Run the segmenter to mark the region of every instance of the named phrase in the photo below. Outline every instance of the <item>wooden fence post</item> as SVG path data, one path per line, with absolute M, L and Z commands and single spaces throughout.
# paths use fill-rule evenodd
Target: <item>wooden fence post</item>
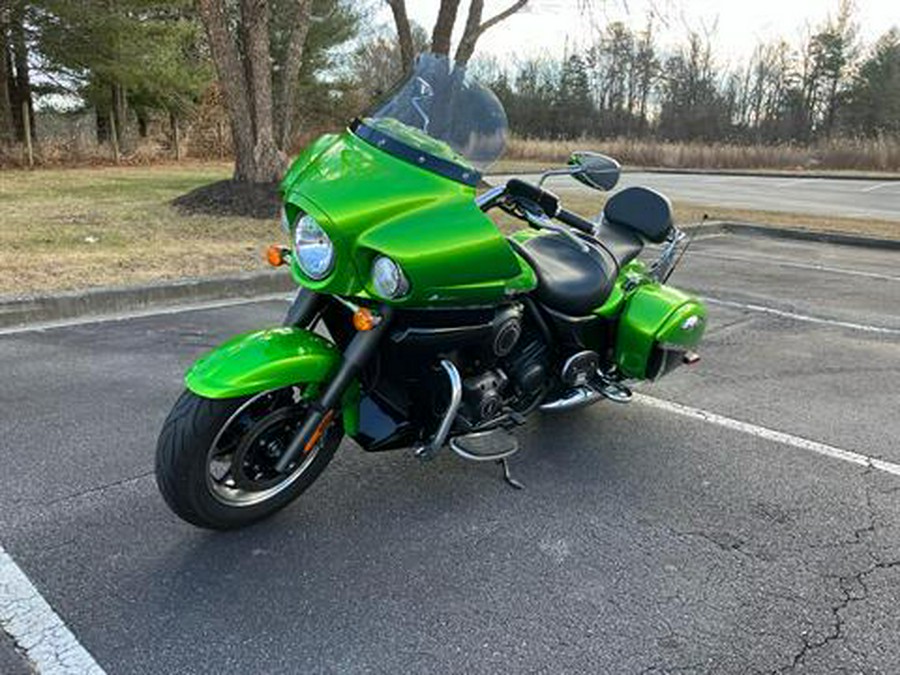
M 34 163 L 32 137 L 32 133 L 30 115 L 30 110 L 28 100 L 22 102 L 22 116 L 27 163 L 29 168 L 33 168 Z

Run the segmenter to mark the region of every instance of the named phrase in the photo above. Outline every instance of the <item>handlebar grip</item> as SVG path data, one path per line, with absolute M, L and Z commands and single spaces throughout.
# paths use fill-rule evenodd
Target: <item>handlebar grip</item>
M 508 180 L 506 190 L 509 195 L 529 200 L 537 204 L 547 216 L 555 218 L 560 209 L 559 199 L 556 195 L 539 187 L 516 178 Z
M 596 224 L 568 210 L 560 208 L 555 217 L 562 222 L 587 234 L 593 234 Z

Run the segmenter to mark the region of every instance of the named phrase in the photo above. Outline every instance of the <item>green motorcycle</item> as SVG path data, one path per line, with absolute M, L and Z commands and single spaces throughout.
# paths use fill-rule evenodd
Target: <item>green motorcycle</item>
M 567 167 L 546 172 L 536 184 L 515 179 L 477 194 L 481 172 L 504 151 L 507 117 L 497 97 L 443 57 L 422 55 L 411 73 L 389 96 L 339 134 L 324 135 L 304 150 L 284 176 L 282 224 L 295 245 L 269 251 L 272 264 L 287 264 L 300 290 L 282 326 L 237 335 L 198 360 L 185 376 L 186 389 L 170 413 L 158 440 L 156 482 L 174 513 L 197 526 L 220 529 L 240 527 L 272 514 L 300 495 L 325 468 L 346 434 L 368 452 L 412 447 L 416 456 L 426 461 L 446 448 L 467 460 L 500 462 L 509 483 L 516 486 L 505 460 L 520 447 L 512 431 L 534 413 L 571 410 L 601 400 L 627 402 L 631 397 L 628 381 L 656 379 L 682 363 L 692 363 L 706 323 L 706 308 L 695 298 L 665 284 L 684 249 L 684 235 L 673 226 L 669 200 L 653 190 L 633 186 L 611 195 L 596 223 L 564 208 L 555 194 L 541 187 L 548 176 L 566 174 L 595 189 L 610 190 L 619 179 L 619 164 L 603 155 L 576 152 Z M 498 208 L 529 225 L 505 237 L 485 213 Z M 637 259 L 648 241 L 660 251 L 652 263 Z

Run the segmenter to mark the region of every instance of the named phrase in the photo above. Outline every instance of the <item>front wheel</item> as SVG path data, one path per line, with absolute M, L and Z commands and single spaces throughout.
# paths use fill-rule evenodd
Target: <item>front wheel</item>
M 177 516 L 197 526 L 214 529 L 230 529 L 245 526 L 268 516 L 287 505 L 311 485 L 333 457 L 342 437 L 340 424 L 332 422 L 315 444 L 283 474 L 275 471 L 274 466 L 305 419 L 308 407 L 298 386 L 235 399 L 208 399 L 185 390 L 170 413 L 159 436 L 156 457 L 156 481 L 164 499 Z

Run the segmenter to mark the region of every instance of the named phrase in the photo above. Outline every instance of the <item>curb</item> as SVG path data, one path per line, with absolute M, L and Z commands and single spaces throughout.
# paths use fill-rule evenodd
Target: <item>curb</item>
M 251 297 L 282 292 L 288 292 L 297 287 L 289 273 L 257 272 L 224 277 L 210 277 L 158 283 L 134 287 L 104 287 L 82 291 L 74 291 L 52 295 L 22 298 L 0 299 L 0 328 L 10 328 L 28 324 L 57 321 L 85 316 L 114 314 L 123 312 L 182 304 L 187 301 L 198 302 Z
M 733 234 L 825 243 L 889 250 L 900 250 L 900 240 L 880 238 L 837 232 L 828 232 L 780 227 L 772 225 L 729 221 L 710 221 L 706 224 L 691 225 L 681 228 L 688 232 L 699 233 L 718 233 Z
M 68 292 L 62 294 L 0 300 L 0 329 L 92 316 L 111 315 L 145 309 L 154 309 L 194 302 L 213 301 L 255 297 L 296 290 L 296 285 L 290 274 L 275 272 L 257 272 L 225 277 L 210 277 L 132 287 L 110 287 Z M 900 240 L 884 239 L 843 233 L 814 231 L 729 221 L 708 221 L 707 223 L 684 226 L 685 231 L 700 234 L 734 234 L 826 243 L 890 250 L 900 250 Z

